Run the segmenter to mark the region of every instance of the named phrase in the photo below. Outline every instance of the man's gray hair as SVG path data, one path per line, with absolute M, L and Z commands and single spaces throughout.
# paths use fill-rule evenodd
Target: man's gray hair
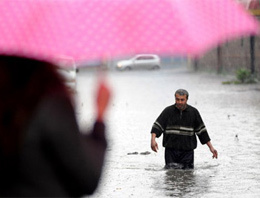
M 188 90 L 187 92 L 185 89 L 178 89 L 175 93 L 175 97 L 177 93 L 178 94 L 181 95 L 181 96 L 186 95 L 187 100 L 189 96 Z

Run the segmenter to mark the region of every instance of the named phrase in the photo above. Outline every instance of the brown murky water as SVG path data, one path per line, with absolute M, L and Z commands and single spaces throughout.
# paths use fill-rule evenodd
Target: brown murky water
M 113 96 L 110 109 L 107 115 L 109 147 L 103 174 L 99 187 L 94 195 L 89 197 L 159 197 L 163 198 L 174 197 L 260 197 L 260 191 L 260 88 L 259 84 L 249 85 L 222 85 L 223 81 L 232 79 L 232 77 L 205 73 L 195 73 L 183 67 L 175 67 L 171 69 L 164 69 L 157 71 L 141 71 L 121 72 L 113 71 L 108 73 L 107 77 L 113 91 Z M 195 170 L 164 170 L 164 149 L 161 145 L 162 138 L 157 139 L 159 146 L 159 152 L 155 153 L 150 150 L 150 131 L 154 121 L 164 108 L 174 102 L 174 91 L 179 88 L 188 89 L 190 96 L 188 103 L 199 110 L 208 130 L 214 146 L 219 151 L 219 159 L 213 160 L 207 146 L 198 144 L 198 148 L 195 151 Z M 93 120 L 93 96 L 95 88 L 96 78 L 95 72 L 81 71 L 78 76 L 79 104 L 79 121 L 82 126 L 91 124 Z

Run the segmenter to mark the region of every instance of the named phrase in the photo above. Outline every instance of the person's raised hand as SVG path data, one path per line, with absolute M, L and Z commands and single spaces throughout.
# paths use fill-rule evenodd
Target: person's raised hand
M 106 111 L 110 98 L 111 92 L 109 88 L 105 82 L 104 79 L 101 79 L 98 86 L 96 102 L 97 104 L 97 120 L 99 121 L 103 121 L 104 115 Z

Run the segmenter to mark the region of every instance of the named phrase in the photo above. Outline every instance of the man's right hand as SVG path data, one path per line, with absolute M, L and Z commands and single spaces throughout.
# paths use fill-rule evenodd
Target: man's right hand
M 155 152 L 157 152 L 158 148 L 159 150 L 157 142 L 155 140 L 151 140 L 151 149 Z

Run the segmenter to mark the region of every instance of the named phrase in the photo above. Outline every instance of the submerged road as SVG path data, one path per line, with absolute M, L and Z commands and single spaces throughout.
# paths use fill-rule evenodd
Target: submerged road
M 170 69 L 163 69 L 155 71 L 136 71 L 124 72 L 112 71 L 107 73 L 107 79 L 113 91 L 113 96 L 107 116 L 108 138 L 109 144 L 105 166 L 99 187 L 92 197 L 108 198 L 123 197 L 158 197 L 162 198 L 173 197 L 260 197 L 260 191 L 260 115 L 260 84 L 244 85 L 223 85 L 222 82 L 233 79 L 233 77 L 206 73 L 196 73 L 184 67 L 175 67 Z M 174 91 L 179 88 L 188 89 L 190 96 L 188 103 L 199 110 L 207 128 L 213 144 L 219 153 L 219 159 L 213 160 L 207 146 L 198 143 L 198 147 L 195 151 L 195 170 L 164 170 L 164 150 L 162 146 L 162 138 L 157 139 L 159 146 L 159 153 L 153 153 L 150 148 L 150 132 L 153 122 L 165 107 L 174 103 Z M 78 75 L 78 118 L 82 127 L 90 127 L 94 119 L 94 99 L 97 77 L 95 71 L 81 71 Z

